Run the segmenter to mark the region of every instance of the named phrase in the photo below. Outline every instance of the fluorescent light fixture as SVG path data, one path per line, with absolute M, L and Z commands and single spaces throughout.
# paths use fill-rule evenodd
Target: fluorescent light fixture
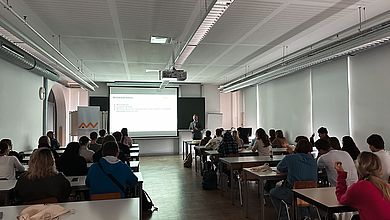
M 235 0 L 215 0 L 211 7 L 209 8 L 208 12 L 205 17 L 204 17 L 202 22 L 192 35 L 185 45 L 181 51 L 179 55 L 175 60 L 175 65 L 182 65 L 186 60 L 195 48 L 205 37 L 211 29 L 213 26 L 219 19 L 227 9 L 234 1 Z
M 169 44 L 170 42 L 170 38 L 168 37 L 155 36 L 151 36 L 150 43 L 155 44 Z

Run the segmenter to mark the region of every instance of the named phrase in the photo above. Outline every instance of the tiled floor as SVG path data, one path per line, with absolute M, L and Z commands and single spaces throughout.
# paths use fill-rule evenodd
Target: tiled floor
M 229 192 L 224 193 L 220 190 L 206 191 L 202 189 L 201 183 L 202 179 L 199 173 L 195 174 L 194 163 L 192 169 L 184 168 L 181 155 L 173 156 L 162 156 L 144 157 L 140 158 L 141 164 L 140 169 L 144 178 L 144 188 L 150 195 L 154 203 L 159 209 L 150 216 L 144 216 L 144 219 L 160 220 L 171 219 L 196 219 L 205 220 L 209 219 L 216 220 L 258 219 L 258 208 L 259 204 L 257 196 L 256 184 L 252 185 L 251 195 L 249 199 L 250 207 L 249 218 L 245 218 L 244 209 L 240 206 L 237 198 L 234 205 L 232 205 Z M 276 219 L 272 206 L 268 201 L 265 214 L 265 219 Z

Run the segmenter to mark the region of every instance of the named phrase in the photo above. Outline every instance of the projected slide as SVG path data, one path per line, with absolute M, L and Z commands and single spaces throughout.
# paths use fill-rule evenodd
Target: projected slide
M 110 121 L 110 132 L 120 131 L 121 129 L 127 127 L 131 137 L 173 136 L 177 136 L 177 88 L 171 88 L 160 89 L 156 88 L 137 88 L 115 87 L 110 87 L 110 109 L 109 113 Z

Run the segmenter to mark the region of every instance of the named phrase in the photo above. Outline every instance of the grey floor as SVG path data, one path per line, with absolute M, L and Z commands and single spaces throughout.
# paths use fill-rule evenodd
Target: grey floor
M 207 219 L 220 220 L 253 219 L 258 219 L 259 211 L 259 203 L 255 182 L 251 185 L 249 201 L 250 212 L 249 213 L 249 218 L 245 218 L 244 210 L 239 204 L 238 195 L 235 200 L 235 205 L 232 204 L 230 197 L 230 192 L 223 192 L 220 190 L 206 191 L 202 189 L 201 183 L 202 179 L 200 174 L 195 172 L 194 163 L 192 169 L 182 167 L 183 163 L 181 155 L 173 156 L 164 156 L 140 157 L 141 164 L 140 169 L 144 178 L 144 188 L 149 194 L 155 204 L 159 209 L 150 216 L 144 215 L 144 219 L 150 219 L 154 220 L 159 219 L 163 220 L 168 219 L 198 219 L 205 220 Z M 276 219 L 274 210 L 268 199 L 266 202 L 265 219 Z

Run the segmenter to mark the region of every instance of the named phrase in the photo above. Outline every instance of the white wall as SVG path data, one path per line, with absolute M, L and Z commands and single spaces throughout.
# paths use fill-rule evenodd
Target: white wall
M 283 130 L 285 135 L 289 140 L 292 143 L 297 135 L 302 135 L 309 136 L 311 133 L 311 107 L 310 84 L 310 73 L 309 69 L 304 71 L 295 73 L 263 84 L 259 85 L 259 99 L 260 103 L 259 107 L 260 123 L 260 127 L 268 130 L 272 128 Z
M 14 150 L 19 151 L 32 149 L 36 147 L 39 138 L 42 134 L 43 102 L 39 98 L 39 89 L 43 84 L 43 78 L 14 65 L 4 60 L 0 59 L 0 103 L 2 103 L 0 109 L 0 138 L 10 138 L 13 142 Z
M 390 106 L 390 98 L 389 100 L 390 89 L 389 84 L 390 80 L 390 76 L 389 72 L 390 68 L 390 64 L 389 60 L 390 54 L 390 44 L 372 49 L 352 57 L 350 57 L 350 84 L 351 126 L 351 133 L 357 144 L 360 149 L 367 150 L 366 138 L 373 133 L 379 133 L 384 139 L 386 148 L 389 149 L 390 137 L 390 116 L 389 112 Z
M 349 107 L 348 84 L 348 71 L 347 58 L 346 57 L 311 68 L 312 87 L 313 129 L 316 132 L 319 127 L 323 126 L 327 128 L 329 132 L 329 136 L 336 136 L 341 140 L 342 136 L 349 135 Z

